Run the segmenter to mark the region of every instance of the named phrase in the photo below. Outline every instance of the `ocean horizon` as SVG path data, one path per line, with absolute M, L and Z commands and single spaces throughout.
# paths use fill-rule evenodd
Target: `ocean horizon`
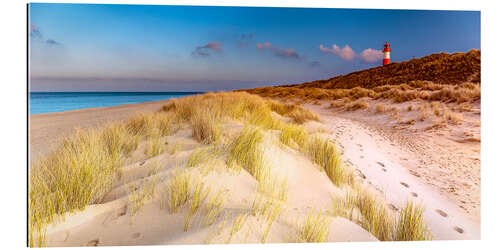
M 203 93 L 205 92 L 29 92 L 29 114 L 42 114 L 90 108 L 109 107 L 127 104 L 131 104 L 165 100 Z

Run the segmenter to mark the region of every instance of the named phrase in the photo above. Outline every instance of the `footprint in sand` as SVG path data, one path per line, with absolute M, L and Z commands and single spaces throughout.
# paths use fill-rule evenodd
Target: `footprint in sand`
M 92 240 L 87 243 L 87 246 L 98 246 L 99 242 L 99 239 L 94 239 L 96 240 Z
M 392 204 L 388 204 L 389 208 L 390 208 L 395 211 L 398 211 L 399 209 L 399 208 Z
M 409 185 L 407 183 L 401 182 L 400 183 L 400 184 L 407 188 L 409 188 Z
M 414 197 L 418 197 L 418 194 L 413 192 L 409 193 Z
M 137 232 L 133 234 L 132 233 L 132 238 L 135 239 L 139 238 L 141 235 L 141 233 Z
M 118 217 L 123 216 L 126 214 L 127 210 L 127 205 L 124 206 L 118 209 L 117 213 Z
M 462 228 L 455 226 L 452 228 L 459 233 L 461 234 L 465 232 L 464 231 Z
M 447 213 L 446 213 L 443 211 L 439 209 L 434 210 L 443 217 L 447 217 L 448 216 Z
M 109 216 L 108 216 L 103 220 L 102 225 L 106 226 L 107 225 L 111 222 L 114 221 L 120 217 L 125 215 L 127 212 L 127 205 L 124 206 L 119 208 L 115 211 L 109 213 Z

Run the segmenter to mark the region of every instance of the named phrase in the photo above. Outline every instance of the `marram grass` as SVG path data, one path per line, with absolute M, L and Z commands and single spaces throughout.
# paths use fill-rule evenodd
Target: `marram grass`
M 263 151 L 260 147 L 260 144 L 263 140 L 264 136 L 262 132 L 259 128 L 245 127 L 238 137 L 234 139 L 230 146 L 228 160 L 227 158 L 227 163 L 230 168 L 234 168 L 238 166 L 243 168 L 253 176 L 258 178 L 264 169 L 265 162 L 264 161 L 264 155 Z
M 43 246 L 44 233 L 46 225 L 55 221 L 58 216 L 65 213 L 83 209 L 90 204 L 99 203 L 104 196 L 111 188 L 116 174 L 120 173 L 124 157 L 136 148 L 136 139 L 124 126 L 111 124 L 100 130 L 80 130 L 72 137 L 65 138 L 62 142 L 61 146 L 44 158 L 35 163 L 29 170 L 29 185 L 28 189 L 29 241 L 29 246 Z
M 353 184 L 355 180 L 355 176 L 352 168 L 349 167 L 342 163 L 339 152 L 336 149 L 334 144 L 327 139 L 322 138 L 317 136 L 308 139 L 305 150 L 315 163 L 322 167 L 322 168 L 330 179 L 335 185 L 339 186 L 343 184 Z
M 247 125 L 225 149 L 227 154 L 226 164 L 230 167 L 244 169 L 258 180 L 258 192 L 264 200 L 254 202 L 251 210 L 264 220 L 264 230 L 261 241 L 266 242 L 273 222 L 278 219 L 284 208 L 288 192 L 286 180 L 272 176 L 264 158 L 263 140 L 267 130 L 280 130 L 280 143 L 293 147 L 308 156 L 323 169 L 332 182 L 338 186 L 346 185 L 356 189 L 356 180 L 353 173 L 353 169 L 343 164 L 333 142 L 319 137 L 310 136 L 300 124 L 312 120 L 320 121 L 316 115 L 297 105 L 279 103 L 241 92 L 227 93 L 212 93 L 173 100 L 159 112 L 137 115 L 123 122 L 110 124 L 98 129 L 80 131 L 73 136 L 65 139 L 59 148 L 33 165 L 29 172 L 29 246 L 43 246 L 45 241 L 45 231 L 48 224 L 55 222 L 65 213 L 84 209 L 87 205 L 99 203 L 111 188 L 116 177 L 120 175 L 124 160 L 137 149 L 141 140 L 146 142 L 145 152 L 150 158 L 164 152 L 163 138 L 187 124 L 191 126 L 193 137 L 203 144 L 210 144 L 209 148 L 195 150 L 188 159 L 187 166 L 193 167 L 203 164 L 212 157 L 222 134 L 218 123 L 235 119 Z M 380 201 L 359 190 L 336 204 L 338 214 L 354 220 L 353 211 L 359 211 L 361 225 L 381 240 L 410 240 L 431 239 L 423 222 L 421 209 L 409 203 L 400 213 L 391 217 Z M 189 228 L 193 216 L 201 210 L 204 226 L 212 225 L 224 210 L 224 195 L 220 192 L 212 196 L 208 196 L 209 189 L 187 172 L 177 170 L 164 188 L 161 205 L 167 206 L 173 214 L 186 205 L 188 212 L 185 222 L 185 231 Z M 322 216 L 309 214 L 301 226 L 297 241 L 320 242 L 324 240 L 328 231 Z M 154 196 L 156 181 L 133 191 L 129 196 L 131 215 L 138 213 L 146 200 Z M 233 222 L 228 242 L 242 227 L 249 214 L 243 211 Z M 272 112 L 291 118 L 292 123 L 278 119 Z M 173 155 L 178 147 L 167 150 Z
M 414 241 L 431 240 L 432 236 L 428 230 L 423 218 L 423 213 L 424 211 L 423 207 L 417 205 L 410 201 L 401 209 L 399 214 L 396 226 L 395 240 L 400 241 Z
M 308 242 L 312 243 L 317 242 L 325 242 L 328 240 L 329 232 L 329 228 L 330 220 L 327 215 L 325 215 L 321 212 L 319 212 L 315 215 L 312 209 L 310 209 L 305 219 L 297 225 L 298 229 L 296 233 L 295 242 Z

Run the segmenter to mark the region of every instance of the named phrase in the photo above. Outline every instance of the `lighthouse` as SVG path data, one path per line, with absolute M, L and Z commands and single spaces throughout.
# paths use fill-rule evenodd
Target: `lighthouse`
M 390 45 L 387 41 L 384 45 L 383 54 L 383 65 L 391 64 L 390 63 L 390 54 L 391 50 Z

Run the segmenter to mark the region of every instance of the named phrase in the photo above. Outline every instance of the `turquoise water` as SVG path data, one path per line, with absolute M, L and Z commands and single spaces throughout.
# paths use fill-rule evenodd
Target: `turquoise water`
M 106 107 L 128 104 L 147 102 L 163 100 L 202 93 L 200 92 L 29 92 L 29 114 L 35 114 L 50 113 L 89 108 Z

